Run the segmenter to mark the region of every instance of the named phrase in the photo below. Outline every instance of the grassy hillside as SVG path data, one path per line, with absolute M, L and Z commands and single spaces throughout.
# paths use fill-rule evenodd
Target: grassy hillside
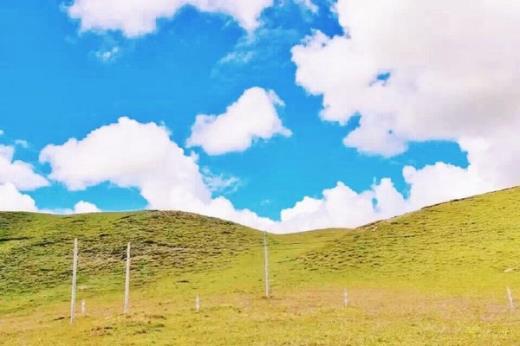
M 122 265 L 126 255 L 126 242 L 132 242 L 132 280 L 135 288 L 150 283 L 174 271 L 181 273 L 194 273 L 210 269 L 214 270 L 229 265 L 233 258 L 258 244 L 261 239 L 260 232 L 222 220 L 187 213 L 150 211 L 133 213 L 105 213 L 70 216 L 57 216 L 27 213 L 0 213 L 0 293 L 9 296 L 28 296 L 69 283 L 73 239 L 78 238 L 80 246 L 80 274 L 78 283 L 85 291 L 98 294 L 118 289 L 120 285 Z M 0 312 L 4 309 L 0 304 Z
M 453 201 L 425 208 L 423 210 L 392 219 L 374 223 L 346 233 L 332 244 L 307 253 L 299 259 L 302 265 L 311 270 L 325 270 L 338 273 L 345 273 L 357 280 L 365 277 L 368 281 L 379 280 L 392 282 L 400 281 L 404 284 L 426 288 L 432 286 L 447 288 L 450 292 L 472 290 L 478 293 L 488 289 L 493 290 L 497 285 L 520 284 L 520 187 L 462 200 Z
M 57 216 L 23 213 L 0 213 L 0 343 L 11 344 L 256 344 L 260 345 L 299 344 L 515 344 L 520 338 L 520 312 L 509 310 L 505 290 L 508 286 L 520 300 L 520 187 L 472 198 L 438 205 L 413 213 L 353 230 L 327 230 L 280 236 L 269 235 L 272 298 L 263 299 L 263 272 L 262 233 L 221 220 L 180 212 L 111 213 L 68 216 Z M 87 313 L 70 326 L 68 320 L 72 240 L 79 238 L 80 247 L 78 300 L 86 300 Z M 131 240 L 133 248 L 131 314 L 122 316 L 125 246 Z M 198 314 L 193 309 L 196 294 L 201 296 L 202 308 Z M 348 288 L 349 306 L 343 306 L 343 290 Z

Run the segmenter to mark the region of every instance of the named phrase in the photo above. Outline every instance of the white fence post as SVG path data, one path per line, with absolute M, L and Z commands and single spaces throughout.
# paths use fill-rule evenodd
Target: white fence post
M 77 281 L 77 276 L 78 254 L 78 241 L 76 237 L 74 240 L 73 252 L 72 277 L 71 301 L 70 310 L 70 323 L 72 324 L 74 320 L 75 314 L 76 293 Z
M 86 314 L 86 304 L 84 299 L 82 300 L 81 301 L 81 314 L 84 315 Z
M 512 293 L 510 288 L 508 286 L 507 288 L 507 295 L 509 303 L 509 307 L 512 312 L 515 308 Z
M 348 293 L 347 289 L 344 289 L 343 296 L 344 300 L 343 298 L 344 302 L 344 306 L 347 307 L 349 303 L 348 294 Z
M 130 241 L 127 246 L 126 270 L 125 286 L 124 305 L 124 314 L 127 314 L 129 310 L 129 300 L 130 280 L 130 263 L 131 261 L 130 256 L 131 250 L 131 246 Z
M 265 293 L 265 298 L 269 298 L 270 294 L 269 279 L 269 270 L 268 249 L 268 245 L 266 232 L 264 232 L 263 242 L 264 250 L 264 273 Z
M 196 295 L 195 304 L 195 309 L 197 313 L 200 311 L 200 299 L 199 294 Z

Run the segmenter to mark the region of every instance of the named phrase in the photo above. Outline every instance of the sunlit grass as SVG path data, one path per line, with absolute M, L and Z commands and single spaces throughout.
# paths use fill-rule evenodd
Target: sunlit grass
M 63 217 L 21 213 L 0 213 L 0 343 L 11 344 L 200 344 L 256 344 L 260 345 L 299 344 L 515 344 L 520 338 L 520 313 L 509 310 L 505 287 L 511 287 L 514 295 L 520 298 L 520 189 L 511 189 L 466 200 L 448 203 L 351 231 L 329 230 L 282 236 L 269 236 L 272 291 L 273 298 L 263 299 L 262 233 L 216 219 L 183 213 L 150 212 L 98 214 Z M 78 300 L 86 299 L 87 316 L 78 315 L 72 327 L 68 321 L 72 241 L 77 236 L 80 242 Z M 122 316 L 125 245 L 130 240 L 133 247 L 131 314 Z M 201 296 L 202 310 L 196 314 L 194 307 L 196 294 Z M 349 307 L 343 305 L 343 288 L 349 291 Z

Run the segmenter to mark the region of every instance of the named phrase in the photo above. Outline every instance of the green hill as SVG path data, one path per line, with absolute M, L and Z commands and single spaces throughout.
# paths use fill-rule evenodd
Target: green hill
M 425 208 L 420 211 L 388 220 L 377 222 L 346 233 L 332 244 L 305 254 L 299 261 L 309 270 L 326 270 L 339 273 L 344 272 L 358 280 L 365 278 L 369 281 L 401 281 L 415 287 L 444 287 L 451 292 L 472 290 L 477 293 L 487 289 L 494 290 L 498 284 L 502 285 L 519 283 L 520 274 L 520 188 L 515 188 L 475 197 L 441 204 Z
M 57 216 L 26 213 L 0 213 L 0 261 L 3 265 L 0 271 L 0 291 L 13 294 L 36 292 L 46 288 L 52 288 L 69 279 L 70 275 L 71 251 L 74 238 L 78 238 L 80 245 L 80 283 L 87 285 L 94 291 L 110 289 L 120 278 L 122 264 L 126 255 L 126 242 L 132 242 L 134 284 L 139 286 L 165 275 L 165 271 L 193 272 L 217 268 L 230 262 L 233 258 L 256 245 L 261 238 L 260 232 L 222 220 L 187 213 L 150 211 L 151 212 L 85 214 L 73 216 Z
M 520 298 L 520 187 L 438 205 L 412 213 L 352 230 L 326 230 L 279 236 L 269 235 L 271 298 L 263 298 L 263 233 L 233 223 L 188 213 L 151 211 L 132 213 L 106 213 L 64 216 L 23 213 L 0 213 L 0 344 L 173 344 L 337 345 L 342 344 L 516 344 L 520 337 L 520 314 L 508 306 L 505 287 L 510 287 L 514 297 Z M 70 290 L 72 244 L 75 237 L 79 240 L 78 300 L 85 300 L 87 309 L 85 316 L 79 313 L 73 325 L 68 322 Z M 122 315 L 125 248 L 127 242 L 132 242 L 131 309 L 128 315 Z M 195 295 L 201 297 L 201 312 L 194 312 Z M 349 305 L 344 307 L 344 289 L 348 290 Z

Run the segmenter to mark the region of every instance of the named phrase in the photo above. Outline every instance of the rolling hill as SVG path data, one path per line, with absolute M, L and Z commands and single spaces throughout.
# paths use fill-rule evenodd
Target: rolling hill
M 520 297 L 520 187 L 428 207 L 419 211 L 352 230 L 336 229 L 315 231 L 289 235 L 268 235 L 272 297 L 263 298 L 263 232 L 221 220 L 182 212 L 149 211 L 130 213 L 105 213 L 64 216 L 24 213 L 0 213 L 0 344 L 231 344 L 286 345 L 357 344 L 515 344 L 520 338 L 520 314 L 509 306 L 505 287 L 510 287 L 514 297 Z M 74 237 L 79 239 L 78 300 L 86 300 L 86 313 L 78 315 L 73 325 L 68 322 L 72 244 Z M 125 248 L 127 242 L 132 242 L 131 309 L 128 315 L 122 315 Z M 195 295 L 201 297 L 201 312 L 194 311 Z M 348 291 L 348 306 L 344 305 L 344 289 Z

